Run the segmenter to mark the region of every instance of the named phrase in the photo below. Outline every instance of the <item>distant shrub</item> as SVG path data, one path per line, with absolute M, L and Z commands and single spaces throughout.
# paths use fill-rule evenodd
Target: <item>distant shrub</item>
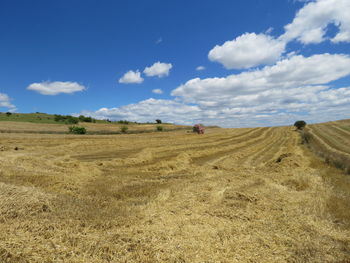
M 129 121 L 125 120 L 120 120 L 118 121 L 117 122 L 117 123 L 122 124 L 126 124 L 126 125 L 130 123 Z
M 6 112 L 6 114 L 8 117 L 12 115 L 12 113 L 10 112 Z
M 70 126 L 69 129 L 69 133 L 74 134 L 86 134 L 87 130 L 86 132 L 86 128 L 77 126 Z
M 158 131 L 163 131 L 164 130 L 163 126 L 157 126 L 156 129 Z
M 93 123 L 91 122 L 95 123 L 96 121 L 97 120 L 91 117 L 87 117 L 83 115 L 81 115 L 78 117 L 79 121 L 84 122 L 86 122 Z
M 76 118 L 71 116 L 67 116 L 66 120 L 65 121 L 66 124 L 76 124 L 80 121 Z
M 300 121 L 296 121 L 294 124 L 294 125 L 298 130 L 302 130 L 306 125 L 306 122 L 302 120 L 298 120 Z
M 126 126 L 122 126 L 121 125 L 120 130 L 122 133 L 126 133 L 128 129 L 128 127 Z
M 77 124 L 79 121 L 80 120 L 76 117 L 75 117 L 68 115 L 61 115 L 55 114 L 54 117 L 54 121 L 59 122 L 63 122 L 67 124 Z
M 63 115 L 59 115 L 55 114 L 54 117 L 54 121 L 59 122 L 59 121 L 63 121 L 64 120 L 64 116 Z
M 156 123 L 159 124 L 163 123 L 162 122 L 160 119 L 156 119 Z

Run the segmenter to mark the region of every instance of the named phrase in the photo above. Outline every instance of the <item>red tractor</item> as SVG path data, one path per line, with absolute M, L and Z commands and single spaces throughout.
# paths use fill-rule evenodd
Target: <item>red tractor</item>
M 205 130 L 204 126 L 201 124 L 195 124 L 193 127 L 193 132 L 196 132 L 198 134 L 204 134 Z

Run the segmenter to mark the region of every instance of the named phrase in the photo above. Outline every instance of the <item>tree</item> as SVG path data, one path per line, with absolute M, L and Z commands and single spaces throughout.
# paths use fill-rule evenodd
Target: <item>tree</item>
M 299 120 L 295 122 L 294 125 L 298 130 L 302 130 L 306 125 L 306 122 L 302 120 Z
M 85 118 L 85 116 L 83 115 L 81 115 L 78 117 L 79 121 L 84 122 Z
M 163 123 L 162 122 L 160 119 L 156 119 L 156 123 L 159 124 Z
M 66 118 L 66 121 L 64 121 L 68 124 L 77 124 L 79 122 L 78 118 L 74 117 L 68 115 Z
M 94 122 L 94 119 L 91 117 L 86 117 L 83 115 L 81 115 L 78 117 L 79 121 L 84 122 Z
M 8 117 L 13 114 L 10 112 L 6 112 L 6 114 Z

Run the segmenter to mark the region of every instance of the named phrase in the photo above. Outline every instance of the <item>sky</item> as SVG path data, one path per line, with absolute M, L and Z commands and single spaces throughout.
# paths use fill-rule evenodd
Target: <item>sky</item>
M 0 111 L 7 111 L 24 113 L 41 112 L 56 114 L 86 115 L 101 119 L 153 122 L 157 119 L 178 124 L 189 124 L 200 123 L 225 127 L 245 127 L 291 125 L 298 119 L 311 123 L 350 118 L 350 0 L 216 0 L 150 0 L 146 1 L 126 0 L 1 0 L 0 5 Z

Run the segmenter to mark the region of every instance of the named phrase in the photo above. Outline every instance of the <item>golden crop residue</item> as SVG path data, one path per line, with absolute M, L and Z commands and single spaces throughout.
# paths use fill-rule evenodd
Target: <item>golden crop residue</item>
M 118 135 L 85 135 L 21 134 L 1 133 L 0 139 L 0 262 L 95 262 L 271 262 L 347 262 L 350 258 L 350 179 L 339 170 L 332 168 L 315 157 L 301 143 L 298 133 L 291 127 L 274 127 L 247 129 L 207 129 L 206 134 L 200 135 L 181 131 Z M 342 133 L 341 138 L 350 139 Z
M 301 132 L 302 136 L 304 140 L 307 144 L 317 155 L 322 157 L 326 162 L 333 165 L 338 168 L 343 169 L 346 173 L 350 174 L 350 121 L 343 120 L 343 121 L 325 123 L 312 125 L 308 126 L 305 130 Z

